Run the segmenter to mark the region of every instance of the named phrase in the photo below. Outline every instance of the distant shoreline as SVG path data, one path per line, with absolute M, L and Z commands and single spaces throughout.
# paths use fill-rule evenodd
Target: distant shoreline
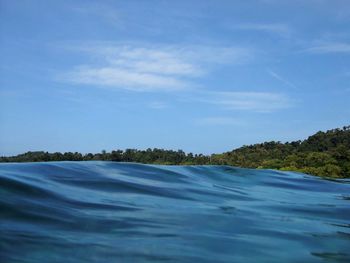
M 309 174 L 325 177 L 338 178 L 350 178 L 350 126 L 346 126 L 341 129 L 340 128 L 329 130 L 325 132 L 320 131 L 303 141 L 296 141 L 284 143 L 272 141 L 241 147 L 226 153 L 208 155 L 187 153 L 181 150 L 150 149 L 144 150 L 131 149 L 121 150 L 115 150 L 108 152 L 82 154 L 78 152 L 67 152 L 63 153 L 57 152 L 51 153 L 43 151 L 30 151 L 20 155 L 5 157 L 7 156 L 0 157 L 0 162 L 38 162 L 61 161 L 100 161 L 131 162 L 147 164 L 172 165 L 228 165 L 246 168 L 261 168 L 303 172 Z

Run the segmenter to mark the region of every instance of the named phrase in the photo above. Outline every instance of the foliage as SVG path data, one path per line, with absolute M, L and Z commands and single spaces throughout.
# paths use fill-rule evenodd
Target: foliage
M 267 168 L 293 171 L 297 171 L 320 176 L 340 178 L 350 177 L 350 126 L 346 126 L 341 129 L 335 129 L 324 132 L 318 132 L 307 139 L 303 141 L 299 141 L 283 143 L 279 142 L 267 142 L 248 146 L 244 146 L 238 149 L 223 154 L 215 155 L 211 158 L 217 163 L 253 168 Z
M 202 165 L 207 164 L 230 165 L 251 168 L 264 168 L 285 170 L 302 172 L 319 176 L 341 178 L 350 177 L 350 125 L 341 129 L 335 129 L 324 132 L 318 132 L 307 139 L 303 141 L 297 141 L 284 143 L 278 142 L 266 142 L 258 144 L 246 146 L 221 154 L 213 154 L 209 156 L 201 154 L 186 153 L 181 150 L 176 151 L 172 150 L 156 149 L 138 150 L 134 149 L 118 150 L 107 152 L 104 149 L 101 153 L 93 154 L 91 153 L 83 154 L 76 152 L 56 153 L 50 153 L 42 151 L 30 152 L 10 157 L 0 157 L 0 162 L 28 162 L 51 161 L 82 161 L 97 160 L 123 162 L 134 162 L 156 164 L 189 164 Z

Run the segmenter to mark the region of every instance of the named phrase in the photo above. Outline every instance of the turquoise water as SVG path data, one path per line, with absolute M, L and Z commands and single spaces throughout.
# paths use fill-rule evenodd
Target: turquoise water
M 103 162 L 54 162 L 44 163 L 0 164 L 0 262 L 155 262 L 159 261 L 170 262 L 350 262 L 350 180 L 332 181 L 297 173 L 262 170 L 241 169 L 227 166 L 164 166 Z

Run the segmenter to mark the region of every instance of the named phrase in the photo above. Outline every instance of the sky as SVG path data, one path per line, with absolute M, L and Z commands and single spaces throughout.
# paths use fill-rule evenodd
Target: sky
M 0 155 L 10 155 L 39 150 L 54 152 L 76 151 L 84 153 L 106 150 L 133 148 L 142 149 L 152 148 L 179 149 L 189 152 L 209 154 L 229 151 L 240 146 L 274 140 L 283 142 L 304 139 L 318 131 L 350 125 L 350 2 L 346 0 L 251 0 L 182 0 L 174 1 L 150 0 L 106 1 L 72 0 L 0 0 Z

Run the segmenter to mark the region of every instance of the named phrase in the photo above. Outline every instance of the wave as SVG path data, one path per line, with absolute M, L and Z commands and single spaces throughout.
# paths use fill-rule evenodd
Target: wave
M 152 262 L 156 261 L 183 262 L 323 262 L 350 262 L 350 180 L 327 180 L 299 173 L 264 170 L 244 169 L 227 166 L 173 166 L 107 162 L 64 162 L 0 164 L 0 262 Z

